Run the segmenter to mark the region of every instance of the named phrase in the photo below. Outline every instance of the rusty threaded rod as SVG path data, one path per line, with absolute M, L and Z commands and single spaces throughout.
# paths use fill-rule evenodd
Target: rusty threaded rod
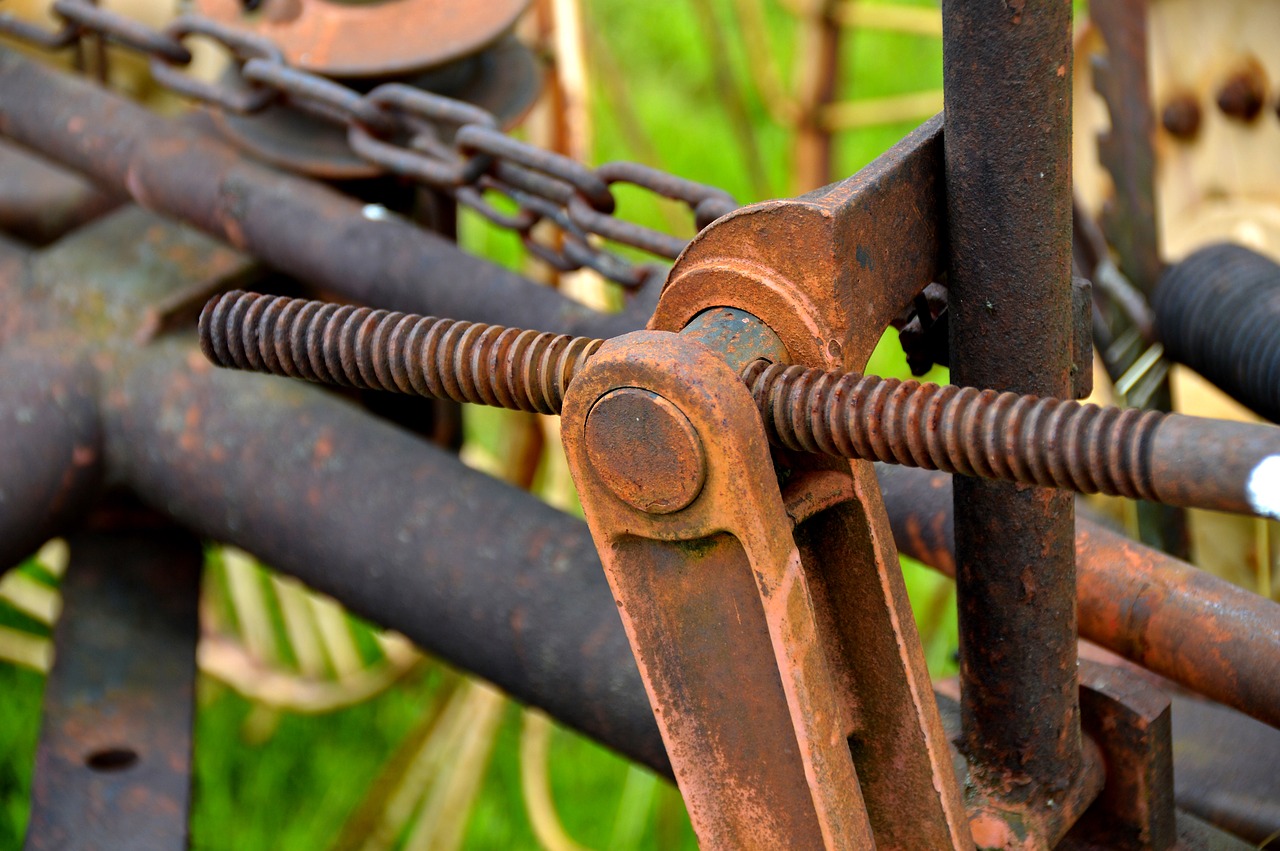
M 760 410 L 771 441 L 785 448 L 893 463 L 993 479 L 1280 518 L 1280 429 L 959 387 L 821 371 L 756 360 L 741 372 Z M 338 385 L 383 390 L 558 415 L 569 383 L 605 341 L 237 291 L 212 298 L 199 316 L 201 350 L 214 364 Z
M 772 440 L 787 448 L 853 458 L 862 458 L 983 478 L 1151 500 L 1157 499 L 1145 457 L 1164 415 L 1158 412 L 1108 407 L 990 390 L 836 373 L 757 361 L 743 369 L 743 376 L 764 416 Z
M 344 305 L 234 291 L 210 300 L 199 319 L 200 344 L 205 357 L 219 366 L 283 375 L 328 384 L 381 390 L 542 413 L 559 413 L 567 387 L 578 369 L 604 341 Z

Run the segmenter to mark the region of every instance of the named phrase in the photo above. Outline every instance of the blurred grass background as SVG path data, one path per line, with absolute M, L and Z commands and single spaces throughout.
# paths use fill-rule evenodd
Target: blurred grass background
M 378 696 L 337 711 L 309 714 L 265 708 L 209 676 L 199 682 L 192 847 L 203 849 L 293 849 L 360 848 L 407 773 L 406 760 L 426 754 L 424 743 L 458 717 L 485 718 L 493 734 L 469 748 L 426 760 L 446 775 L 422 800 L 407 804 L 421 813 L 382 838 L 378 847 L 447 847 L 458 844 L 438 836 L 456 828 L 462 848 L 696 848 L 678 793 L 671 786 L 575 734 L 553 726 L 504 699 L 473 690 L 462 676 L 426 658 Z M 760 3 L 769 55 L 750 54 L 738 24 L 743 0 L 668 0 L 660 4 L 615 0 L 582 0 L 593 136 L 591 160 L 634 159 L 728 190 L 743 203 L 794 194 L 791 130 L 777 122 L 751 82 L 761 63 L 772 62 L 787 86 L 799 59 L 796 15 L 776 0 Z M 860 29 L 846 35 L 840 86 L 841 98 L 865 99 L 941 89 L 941 43 L 936 37 Z M 0 662 L 0 849 L 19 847 L 25 829 L 43 676 L 28 668 Z M 903 565 L 934 674 L 954 671 L 954 604 L 950 585 L 917 565 Z M 881 153 L 919 122 L 908 120 L 842 133 L 836 146 L 835 174 L 850 174 Z M 504 411 L 467 411 L 467 456 L 485 467 L 509 456 L 507 438 L 520 424 Z M 517 240 L 464 216 L 461 239 L 469 249 L 510 265 L 522 263 Z M 644 197 L 623 194 L 623 215 L 661 228 L 671 215 Z M 0 626 L 38 637 L 50 634 L 41 620 L 0 604 Z M 904 375 L 905 364 L 891 333 L 873 360 L 871 372 Z M 543 473 L 536 484 L 542 494 L 569 508 L 561 479 Z M 33 560 L 18 573 L 47 588 L 57 579 Z M 355 644 L 367 649 L 373 629 L 354 623 Z M 537 790 L 543 771 L 554 820 Z M 742 98 L 726 98 L 725 79 Z M 468 802 L 467 783 L 475 781 L 479 790 Z M 923 0 L 896 4 L 935 9 Z M 266 588 L 265 573 L 249 582 Z M 227 582 L 216 569 L 209 582 Z

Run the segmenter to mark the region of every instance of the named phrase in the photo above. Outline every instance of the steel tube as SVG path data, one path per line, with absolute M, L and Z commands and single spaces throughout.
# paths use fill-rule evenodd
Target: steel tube
M 204 536 L 236 544 L 380 624 L 401 631 L 425 649 L 498 685 L 518 700 L 535 705 L 629 757 L 670 775 L 665 751 L 586 524 L 530 498 L 526 493 L 465 467 L 455 457 L 304 383 L 214 369 L 191 346 L 157 344 L 119 368 L 105 394 L 104 429 L 110 466 L 146 502 Z
M 945 155 L 950 249 L 949 277 L 952 378 L 956 384 L 1062 398 L 1070 397 L 1071 341 L 1071 3 L 1067 0 L 985 4 L 944 0 Z M 979 772 L 979 780 L 1015 803 L 1051 800 L 1074 782 L 1080 763 L 1072 496 L 1038 488 L 964 479 L 954 485 L 960 635 L 963 745 Z
M 0 142 L 0 229 L 34 245 L 47 245 L 74 229 L 119 205 L 121 200 L 103 193 L 83 178 L 52 165 L 43 159 L 8 142 Z
M 252 161 L 197 128 L 156 115 L 124 98 L 0 47 L 0 134 L 94 180 L 109 192 L 126 193 L 142 206 L 192 225 L 290 275 L 355 300 L 388 308 L 606 338 L 635 329 L 644 321 L 632 316 L 602 314 L 493 264 L 465 254 L 453 244 L 402 219 L 374 210 L 315 182 L 286 175 Z
M 96 394 L 91 369 L 58 359 L 56 353 L 41 359 L 6 349 L 0 357 L 0 571 L 10 568 L 39 547 L 82 511 L 95 492 L 101 478 L 100 447 Z
M 1179 560 L 1127 538 L 1083 517 L 1079 519 L 1075 542 L 1080 635 L 1160 675 L 1280 729 L 1280 606 Z M 956 566 L 953 541 L 952 476 L 879 464 L 877 471 L 899 551 L 954 578 Z

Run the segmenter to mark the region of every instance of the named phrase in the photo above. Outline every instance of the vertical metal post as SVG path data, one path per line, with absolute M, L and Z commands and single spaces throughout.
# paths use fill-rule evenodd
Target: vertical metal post
M 1070 0 L 1034 0 L 980 3 L 944 0 L 945 161 L 951 252 L 949 269 L 952 372 L 954 383 L 1065 398 L 1071 390 L 1071 175 L 1070 140 L 1072 58 Z M 954 496 L 960 629 L 963 745 L 986 792 L 1008 803 L 1035 806 L 1071 787 L 1080 767 L 1081 749 L 1077 668 L 1072 496 L 1067 493 L 957 477 Z M 1001 433 L 1000 423 L 991 423 L 995 440 Z

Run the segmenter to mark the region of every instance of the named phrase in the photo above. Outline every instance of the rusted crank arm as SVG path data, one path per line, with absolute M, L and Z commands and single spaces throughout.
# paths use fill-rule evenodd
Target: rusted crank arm
M 873 848 L 872 830 L 846 739 L 851 724 L 818 624 L 817 605 L 772 468 L 767 441 L 749 395 L 726 362 L 704 346 L 671 333 L 639 332 L 606 343 L 572 384 L 564 402 L 562 430 L 569 465 L 700 842 L 707 848 Z
M 933 118 L 854 176 L 800 198 L 757 204 L 722 217 L 701 232 L 676 261 L 649 327 L 698 336 L 741 371 L 753 358 L 746 342 L 717 331 L 735 311 L 763 324 L 786 349 L 785 362 L 840 372 L 863 369 L 883 329 L 944 266 L 941 205 L 942 119 Z M 792 530 L 776 524 L 774 534 L 797 545 L 835 686 L 847 714 L 848 745 L 878 848 L 970 848 L 973 841 L 948 742 L 944 734 L 872 463 L 809 456 L 787 457 L 784 452 L 775 461 Z

